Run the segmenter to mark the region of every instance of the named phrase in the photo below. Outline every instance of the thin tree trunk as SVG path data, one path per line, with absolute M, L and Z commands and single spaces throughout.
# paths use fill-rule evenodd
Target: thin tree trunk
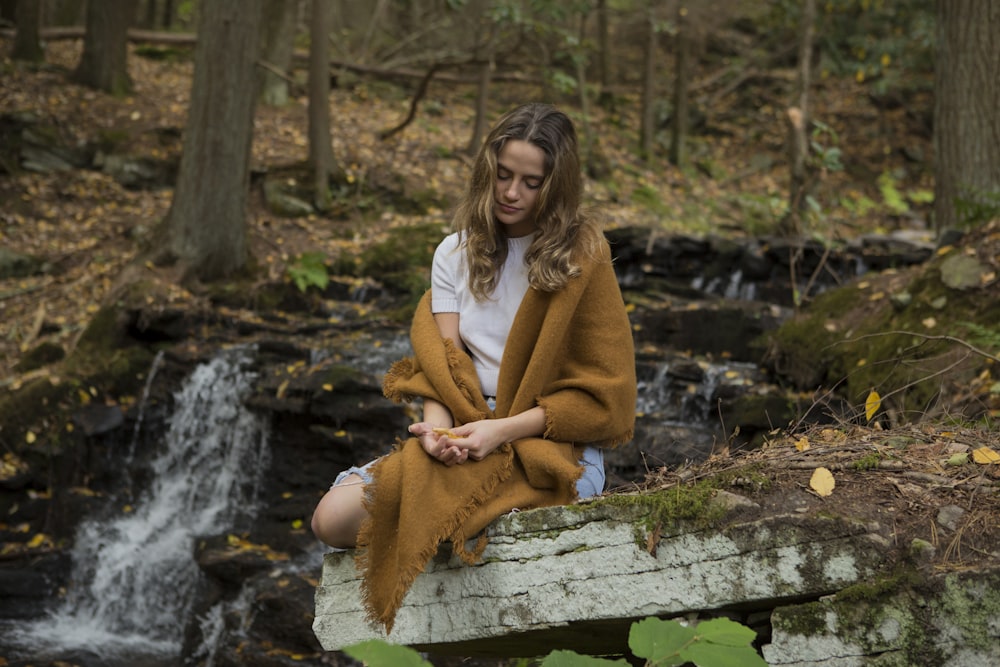
M 329 41 L 331 18 L 331 7 L 330 0 L 312 0 L 312 15 L 310 25 L 309 104 L 309 162 L 314 174 L 314 204 L 317 210 L 324 211 L 329 210 L 331 203 L 329 180 L 334 167 L 330 126 L 330 106 Z
M 647 14 L 646 19 L 646 44 L 644 58 L 644 71 L 641 103 L 640 154 L 643 160 L 648 160 L 652 158 L 655 133 L 655 66 L 657 47 L 656 30 L 653 4 L 649 3 L 646 9 Z
M 489 93 L 492 82 L 494 67 L 494 58 L 496 30 L 496 24 L 490 23 L 488 28 L 489 32 L 482 48 L 482 59 L 479 66 L 477 86 L 477 94 L 475 108 L 475 117 L 471 133 L 465 151 L 469 155 L 475 155 L 478 151 L 488 128 L 488 109 Z
M 934 136 L 935 156 L 935 226 L 939 233 L 957 227 L 984 223 L 997 215 L 1000 207 L 1000 107 L 1000 45 L 998 35 L 1000 24 L 1000 3 L 977 0 L 937 0 L 938 50 L 936 63 Z
M 156 258 L 160 263 L 179 262 L 184 277 L 212 280 L 230 275 L 246 263 L 246 210 L 249 182 L 249 165 L 258 85 L 256 80 L 262 0 L 245 0 L 237 4 L 226 0 L 202 0 L 198 34 L 211 38 L 198 40 L 195 47 L 191 100 L 175 193 L 164 225 L 167 236 L 163 254 Z
M 15 39 L 11 54 L 14 59 L 32 62 L 42 62 L 44 58 L 44 50 L 42 46 L 40 37 L 41 19 L 41 3 L 36 0 L 18 0 L 15 10 L 16 32 Z
M 808 205 L 808 181 L 807 164 L 809 148 L 808 131 L 810 122 L 809 111 L 809 92 L 811 84 L 812 53 L 815 36 L 816 8 L 815 0 L 804 0 L 798 59 L 798 98 L 795 104 L 786 111 L 786 119 L 788 126 L 788 145 L 790 164 L 790 180 L 788 212 L 779 229 L 782 234 L 794 237 L 801 237 L 803 230 L 802 219 Z
M 686 146 L 689 116 L 688 101 L 690 46 L 690 25 L 687 19 L 688 9 L 681 4 L 677 10 L 676 65 L 674 91 L 674 105 L 671 129 L 671 144 L 669 156 L 670 162 L 676 166 L 683 168 L 687 163 Z
M 611 86 L 612 52 L 610 46 L 610 30 L 609 11 L 607 5 L 607 0 L 597 0 L 596 6 L 599 76 L 600 89 L 598 103 L 603 107 L 612 111 L 614 107 L 614 96 Z
M 88 2 L 86 14 L 86 32 L 83 51 L 79 64 L 74 74 L 74 79 L 81 84 L 115 95 L 125 94 L 131 91 L 132 83 L 127 70 L 127 33 L 131 20 L 135 13 L 135 0 L 104 0 L 100 2 Z
M 265 0 L 262 22 L 262 43 L 261 58 L 268 66 L 262 71 L 260 97 L 261 103 L 273 106 L 284 106 L 288 101 L 288 74 L 292 62 L 294 33 L 297 18 L 298 2 L 285 0 Z
M 586 54 L 582 47 L 585 42 L 586 28 L 588 15 L 584 10 L 580 17 L 580 37 L 579 42 L 581 46 L 573 57 L 575 65 L 577 85 L 582 122 L 581 129 L 581 158 L 584 164 L 589 164 L 593 151 L 594 142 L 590 122 L 590 101 L 587 93 L 586 70 Z

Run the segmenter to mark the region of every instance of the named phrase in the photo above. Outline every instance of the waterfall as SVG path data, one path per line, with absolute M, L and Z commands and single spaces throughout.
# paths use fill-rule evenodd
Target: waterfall
M 118 502 L 113 516 L 88 520 L 79 526 L 72 552 L 72 583 L 61 605 L 44 618 L 4 632 L 34 659 L 72 655 L 100 655 L 102 665 L 175 664 L 182 650 L 184 628 L 202 574 L 192 558 L 196 536 L 219 534 L 254 516 L 258 486 L 268 462 L 267 434 L 263 421 L 242 405 L 255 377 L 250 370 L 251 354 L 247 349 L 231 349 L 195 369 L 175 396 L 174 410 L 162 443 L 162 452 L 153 458 L 151 485 L 127 507 Z

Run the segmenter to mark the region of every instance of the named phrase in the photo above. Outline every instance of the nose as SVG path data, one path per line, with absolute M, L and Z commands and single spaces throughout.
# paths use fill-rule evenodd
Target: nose
M 511 178 L 504 191 L 505 198 L 511 201 L 517 201 L 520 197 L 520 192 L 518 183 L 516 179 Z

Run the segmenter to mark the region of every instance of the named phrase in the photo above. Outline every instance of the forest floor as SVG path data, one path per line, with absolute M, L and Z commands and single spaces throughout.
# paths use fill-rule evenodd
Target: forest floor
M 755 452 L 720 454 L 692 469 L 651 471 L 651 487 L 733 469 L 752 469 L 770 479 L 768 495 L 776 501 L 805 493 L 827 511 L 891 522 L 901 545 L 917 537 L 937 546 L 939 567 L 957 568 L 1000 558 L 1000 465 L 975 462 L 974 449 L 1000 450 L 1000 435 L 995 428 L 919 425 L 884 431 L 865 427 L 828 428 L 796 435 L 775 434 L 773 444 Z M 47 339 L 68 349 L 114 289 L 124 267 L 135 257 L 143 239 L 170 208 L 171 190 L 129 191 L 98 170 L 0 176 L 0 242 L 9 250 L 44 258 L 51 270 L 0 284 L 0 386 L 15 390 L 28 376 L 14 369 L 23 352 Z M 615 225 L 647 225 L 669 233 L 740 235 L 763 233 L 785 201 L 784 130 L 780 89 L 774 85 L 748 83 L 712 100 L 702 133 L 692 139 L 692 168 L 680 171 L 660 158 L 646 165 L 634 155 L 637 100 L 623 97 L 619 112 L 598 111 L 591 127 L 610 172 L 601 181 L 589 181 L 589 197 Z M 824 211 L 807 232 L 836 243 L 860 234 L 904 228 L 926 232 L 918 195 L 904 211 L 889 208 L 877 179 L 885 173 L 903 194 L 930 190 L 929 169 L 912 158 L 930 152 L 926 98 L 917 106 L 875 106 L 867 90 L 852 80 L 830 80 L 816 86 L 814 113 L 836 132 L 836 144 L 844 151 L 845 170 L 823 174 L 816 193 Z M 376 81 L 359 81 L 336 88 L 331 95 L 334 153 L 361 194 L 365 181 L 396 182 L 408 195 L 452 203 L 464 185 L 469 163 L 463 152 L 473 120 L 473 88 L 434 83 L 414 123 L 385 142 L 377 133 L 396 124 L 407 114 L 409 99 L 400 87 Z M 183 128 L 190 87 L 190 62 L 129 57 L 135 94 L 115 99 L 66 81 L 79 56 L 79 42 L 52 42 L 45 66 L 30 69 L 4 60 L 0 114 L 30 111 L 56 126 L 71 144 L 126 138 L 133 153 L 162 158 L 164 131 Z M 430 207 L 425 215 L 409 216 L 356 195 L 337 217 L 282 218 L 266 213 L 255 192 L 249 218 L 253 254 L 267 281 L 288 281 L 286 269 L 302 252 L 319 250 L 334 258 L 377 240 L 389 228 L 416 223 L 448 222 L 446 206 Z M 253 157 L 255 171 L 303 162 L 307 154 L 305 100 L 299 96 L 286 107 L 258 109 Z M 497 86 L 495 113 L 536 92 L 520 85 Z M 837 483 L 827 496 L 809 485 L 813 472 L 821 466 L 831 471 Z M 189 288 L 174 284 L 163 297 L 177 305 L 196 297 Z

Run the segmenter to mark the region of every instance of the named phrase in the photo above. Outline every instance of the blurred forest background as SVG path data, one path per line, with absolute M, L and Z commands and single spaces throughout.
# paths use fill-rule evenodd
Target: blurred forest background
M 9 260 L 29 268 L 6 272 L 21 282 L 6 286 L 0 301 L 5 323 L 0 362 L 5 377 L 23 352 L 46 336 L 70 344 L 130 264 L 157 268 L 181 297 L 195 279 L 221 279 L 248 268 L 262 278 L 324 282 L 326 270 L 356 260 L 358 244 L 370 243 L 392 226 L 444 222 L 485 128 L 501 111 L 526 100 L 549 100 L 566 109 L 579 124 L 591 199 L 614 225 L 643 225 L 668 233 L 755 235 L 778 234 L 837 244 L 852 236 L 901 229 L 925 231 L 974 226 L 988 220 L 998 209 L 997 84 L 996 8 L 991 3 L 860 0 L 684 3 L 648 0 L 426 0 L 357 2 L 262 0 L 241 3 L 139 0 L 17 2 L 0 2 L 6 47 L 3 74 L 2 238 Z

